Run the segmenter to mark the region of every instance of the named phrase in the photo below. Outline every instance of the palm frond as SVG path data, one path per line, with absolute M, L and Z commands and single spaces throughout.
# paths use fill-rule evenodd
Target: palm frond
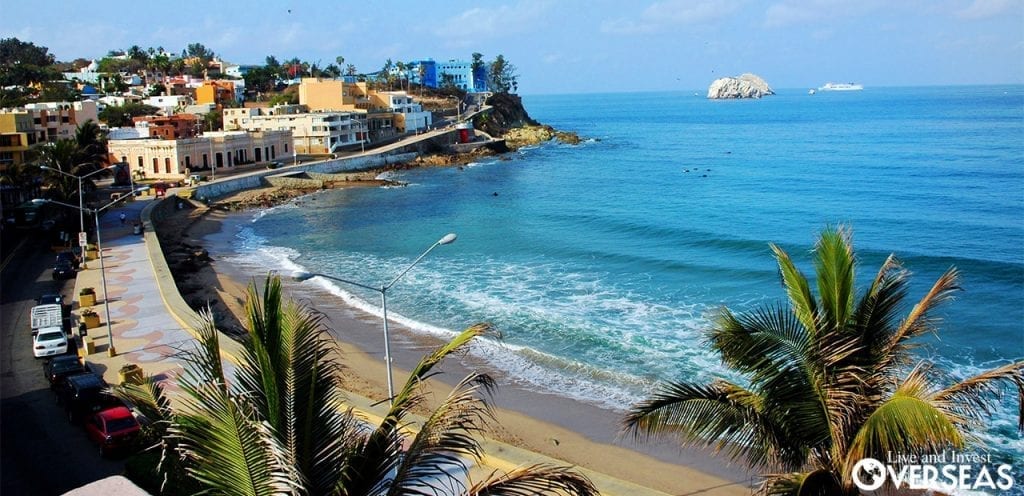
M 481 460 L 482 453 L 478 436 L 484 433 L 487 420 L 493 420 L 493 413 L 487 399 L 495 388 L 495 383 L 488 375 L 472 374 L 461 381 L 441 405 L 434 409 L 405 452 L 389 491 L 391 495 L 408 494 L 433 494 L 432 478 L 447 478 L 449 484 L 460 485 L 458 475 L 467 469 L 465 459 Z
M 450 341 L 421 359 L 403 386 L 392 399 L 391 407 L 381 423 L 366 439 L 356 452 L 351 454 L 343 470 L 339 480 L 339 487 L 352 494 L 369 494 L 387 490 L 387 474 L 398 466 L 401 450 L 402 435 L 401 430 L 406 425 L 405 418 L 410 411 L 423 402 L 421 383 L 433 375 L 433 369 L 447 356 L 458 352 L 474 338 L 493 331 L 490 324 L 478 323 L 468 328 Z
M 492 472 L 488 478 L 472 485 L 467 491 L 468 496 L 512 496 L 557 495 L 594 496 L 600 494 L 598 490 L 587 477 L 568 467 L 538 464 L 524 467 L 519 467 L 507 473 Z
M 793 311 L 806 330 L 813 335 L 817 330 L 817 303 L 811 291 L 807 279 L 795 265 L 789 255 L 775 244 L 770 244 L 771 248 L 775 254 L 786 291 Z
M 1016 389 L 1019 409 L 1018 418 L 1018 428 L 1024 431 L 1024 361 L 1017 361 L 986 371 L 957 383 L 940 391 L 935 394 L 935 401 L 942 405 L 950 413 L 967 421 L 980 422 L 987 416 L 991 414 L 999 402 L 993 400 L 999 398 L 1002 392 L 1001 382 L 1010 382 Z
M 915 367 L 897 387 L 890 397 L 876 408 L 861 426 L 849 447 L 844 461 L 845 467 L 852 467 L 856 461 L 866 458 L 885 459 L 886 453 L 928 453 L 951 447 L 962 447 L 965 440 L 955 421 L 936 402 L 928 376 L 928 365 L 923 363 Z
M 826 229 L 821 235 L 816 245 L 816 253 L 815 262 L 820 308 L 826 315 L 825 322 L 838 328 L 845 327 L 853 310 L 854 294 L 855 260 L 850 240 L 850 233 L 848 229 L 840 227 L 835 229 Z
M 768 398 L 726 381 L 719 380 L 707 385 L 698 385 L 682 382 L 662 384 L 651 398 L 631 407 L 623 421 L 623 430 L 639 442 L 651 436 L 673 435 L 685 444 L 713 448 L 734 459 L 744 458 L 750 465 L 757 467 L 774 466 L 789 467 L 802 465 L 807 453 L 800 449 L 802 433 L 797 429 L 789 429 L 782 423 L 787 421 L 798 426 L 800 421 L 795 414 L 783 419 L 776 418 L 764 407 Z
M 182 417 L 182 422 L 171 428 L 171 433 L 180 440 L 179 448 L 191 462 L 187 468 L 188 472 L 209 490 L 219 494 L 260 495 L 296 494 L 303 483 L 299 474 L 288 464 L 286 451 L 277 441 L 268 424 L 254 420 L 253 409 L 242 400 L 225 394 L 216 387 L 208 387 L 194 391 L 195 395 L 185 400 L 190 410 L 198 413 Z
M 708 334 L 708 338 L 714 350 L 719 352 L 724 362 L 732 368 L 743 373 L 752 375 L 752 381 L 759 382 L 769 379 L 777 375 L 779 371 L 799 364 L 809 344 L 809 337 L 806 330 L 793 312 L 779 306 L 772 306 L 736 316 L 727 309 L 722 309 L 715 321 L 715 325 Z
M 955 268 L 950 268 L 935 282 L 929 291 L 913 308 L 906 318 L 899 326 L 896 331 L 883 350 L 883 359 L 880 367 L 885 368 L 907 364 L 909 348 L 907 341 L 928 332 L 932 331 L 937 323 L 936 319 L 931 316 L 931 311 L 941 304 L 950 300 L 954 297 L 955 292 L 960 290 L 959 283 L 959 271 Z

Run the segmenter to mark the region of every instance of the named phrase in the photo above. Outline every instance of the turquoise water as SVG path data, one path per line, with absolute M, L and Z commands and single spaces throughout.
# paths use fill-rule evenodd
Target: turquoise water
M 548 144 L 465 167 L 407 171 L 396 176 L 409 187 L 326 191 L 269 211 L 241 230 L 237 259 L 288 272 L 300 268 L 376 285 L 388 280 L 445 232 L 458 232 L 458 242 L 438 248 L 389 292 L 389 313 L 421 332 L 443 335 L 480 320 L 493 321 L 504 335 L 504 346 L 482 344 L 472 351 L 505 372 L 510 383 L 620 409 L 644 396 L 656 380 L 684 378 L 701 381 L 730 374 L 702 344 L 710 313 L 724 305 L 740 312 L 784 297 L 768 244 L 779 243 L 811 274 L 809 252 L 818 232 L 827 224 L 844 223 L 853 228 L 863 286 L 889 253 L 896 253 L 913 275 L 911 300 L 916 301 L 945 269 L 954 265 L 963 272 L 963 293 L 943 309 L 942 330 L 919 351 L 956 378 L 1024 356 L 1024 86 L 990 87 L 872 88 L 859 92 L 806 94 L 803 90 L 786 91 L 759 101 L 711 101 L 685 93 L 660 93 L 524 97 L 524 104 L 535 119 L 589 138 L 579 146 Z M 1003 456 L 1024 457 L 1024 444 L 1016 431 L 1015 401 L 1010 395 L 984 439 Z M 332 292 L 375 312 L 376 295 L 331 286 Z

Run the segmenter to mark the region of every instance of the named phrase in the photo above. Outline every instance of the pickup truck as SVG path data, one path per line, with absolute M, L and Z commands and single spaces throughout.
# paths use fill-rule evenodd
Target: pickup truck
M 55 327 L 64 330 L 64 321 L 62 304 L 45 304 L 33 307 L 30 312 L 31 331 L 34 337 L 40 328 L 50 328 Z

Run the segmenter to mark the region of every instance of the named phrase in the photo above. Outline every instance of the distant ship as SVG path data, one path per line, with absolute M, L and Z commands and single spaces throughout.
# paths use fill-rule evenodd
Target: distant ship
M 819 90 L 824 91 L 856 91 L 863 90 L 863 85 L 854 83 L 832 83 L 830 82 L 818 88 Z

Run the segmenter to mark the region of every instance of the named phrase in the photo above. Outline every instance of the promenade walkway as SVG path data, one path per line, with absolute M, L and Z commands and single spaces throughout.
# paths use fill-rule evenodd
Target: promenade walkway
M 155 200 L 145 197 L 120 205 L 100 219 L 103 265 L 105 269 L 108 296 L 104 294 L 99 260 L 88 261 L 88 268 L 79 270 L 75 285 L 73 310 L 78 316 L 82 309 L 78 307 L 77 296 L 82 288 L 93 287 L 97 296 L 94 310 L 100 317 L 100 327 L 89 329 L 87 339 L 95 344 L 95 352 L 85 357 L 90 366 L 103 374 L 108 383 L 115 384 L 119 381 L 118 372 L 123 365 L 130 363 L 140 365 L 146 374 L 155 375 L 172 389 L 175 383 L 173 376 L 182 369 L 178 353 L 193 348 L 197 342 L 191 332 L 183 327 L 167 310 L 158 286 L 144 237 L 133 233 L 133 223 L 139 221 L 143 207 Z M 103 300 L 109 298 L 110 323 L 116 355 L 109 356 L 110 337 Z M 118 217 L 124 211 L 127 220 L 123 225 Z
M 102 236 L 102 255 L 105 268 L 108 295 L 104 295 L 99 260 L 88 262 L 88 268 L 79 271 L 75 286 L 74 313 L 79 314 L 77 295 L 82 288 L 91 287 L 96 290 L 97 300 L 94 310 L 100 315 L 101 326 L 89 330 L 86 339 L 94 342 L 94 352 L 85 356 L 85 361 L 111 384 L 119 383 L 118 371 L 124 364 L 138 364 L 146 375 L 157 375 L 173 394 L 176 374 L 182 371 L 181 352 L 193 349 L 197 342 L 188 327 L 197 323 L 196 314 L 188 308 L 175 288 L 171 274 L 162 256 L 155 233 L 133 234 L 131 225 L 141 217 L 146 226 L 150 225 L 147 206 L 162 200 L 142 197 L 132 202 L 121 205 L 106 214 L 100 221 Z M 473 467 L 473 478 L 478 479 L 496 469 L 510 470 L 516 467 L 541 463 L 562 465 L 566 463 L 491 440 L 486 440 L 484 446 L 487 457 L 482 466 Z M 604 495 L 622 495 L 651 496 L 665 494 L 585 469 L 579 469 L 593 480 Z M 350 405 L 368 419 L 380 419 L 385 413 L 383 407 L 364 397 L 348 394 Z M 103 301 L 108 296 L 115 354 L 109 357 L 108 336 Z M 223 336 L 220 342 L 225 349 L 225 365 L 231 374 L 231 355 L 239 349 L 238 344 Z M 128 219 L 123 225 L 118 217 L 123 211 Z

